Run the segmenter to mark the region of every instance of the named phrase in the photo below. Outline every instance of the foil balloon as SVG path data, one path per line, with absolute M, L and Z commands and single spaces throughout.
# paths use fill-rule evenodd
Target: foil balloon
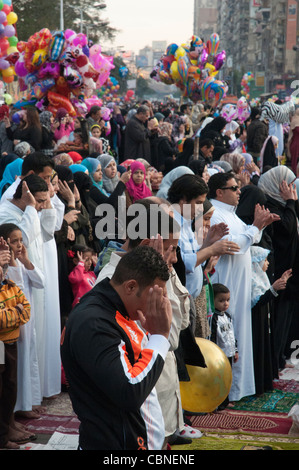
M 229 361 L 223 351 L 214 343 L 208 340 L 201 338 L 196 338 L 196 341 L 205 359 L 206 368 L 191 366 L 187 365 L 187 369 L 190 377 L 190 382 L 180 382 L 180 388 L 182 404 L 182 408 L 187 412 L 194 413 L 212 413 L 222 403 L 229 394 L 232 382 L 232 370 Z
M 217 103 L 218 102 L 222 99 L 226 91 L 226 84 L 219 80 L 217 80 L 213 77 L 208 77 L 203 81 L 202 86 L 202 97 L 203 101 L 207 101 L 211 99 L 215 99 Z
M 216 70 L 220 70 L 224 64 L 226 59 L 226 53 L 227 52 L 223 51 L 222 52 L 216 55 L 214 59 L 213 64 L 214 65 Z
M 227 122 L 230 122 L 234 120 L 238 117 L 238 110 L 236 106 L 232 104 L 229 103 L 224 105 L 220 113 L 222 117 L 226 119 Z
M 219 35 L 217 33 L 213 33 L 210 37 L 210 38 L 207 42 L 207 46 L 208 52 L 210 55 L 214 57 L 217 53 L 219 47 L 220 41 Z

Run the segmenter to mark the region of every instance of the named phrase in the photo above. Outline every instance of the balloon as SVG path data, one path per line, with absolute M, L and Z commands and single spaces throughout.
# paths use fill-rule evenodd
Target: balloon
M 14 12 L 10 12 L 7 16 L 7 21 L 8 25 L 12 25 L 16 23 L 18 21 L 18 17 L 16 13 Z
M 49 91 L 47 95 L 47 97 L 50 103 L 53 107 L 57 109 L 60 108 L 64 108 L 68 112 L 70 116 L 76 116 L 76 112 L 72 104 L 69 99 L 54 92 L 50 91 Z
M 190 378 L 190 382 L 180 382 L 180 389 L 181 393 L 182 407 L 186 412 L 195 413 L 211 413 L 223 402 L 228 395 L 232 384 L 232 370 L 229 361 L 223 351 L 213 342 L 202 338 L 196 338 L 196 341 L 204 357 L 207 367 L 204 368 L 186 365 Z
M 11 6 L 10 6 L 6 4 L 4 4 L 1 10 L 2 11 L 7 15 L 11 12 Z
M 218 80 L 215 80 L 214 77 L 208 77 L 203 81 L 202 86 L 202 97 L 203 101 L 207 101 L 210 99 L 214 99 L 218 102 L 222 99 L 226 91 L 226 87 L 224 83 Z
M 11 95 L 6 93 L 6 94 L 3 95 L 4 101 L 5 99 L 5 104 L 8 105 L 8 106 L 12 104 L 13 100 L 12 96 Z
M 178 71 L 183 83 L 185 84 L 187 83 L 188 71 L 188 66 L 186 62 L 183 57 L 180 57 L 177 62 L 178 64 Z
M 0 70 L 4 70 L 8 68 L 9 66 L 10 68 L 10 65 L 8 61 L 3 58 L 1 58 L 0 61 Z
M 171 77 L 176 81 L 181 79 L 178 69 L 178 63 L 177 61 L 173 61 L 172 65 L 171 63 L 170 73 Z
M 47 59 L 47 50 L 45 49 L 39 49 L 35 51 L 33 55 L 32 64 L 36 67 L 40 67 Z
M 222 52 L 216 55 L 214 59 L 213 63 L 216 69 L 216 70 L 220 70 L 225 62 L 226 58 L 226 53 L 227 52 L 223 51 Z
M 207 42 L 207 45 L 208 53 L 214 57 L 217 53 L 219 47 L 220 39 L 218 34 L 217 33 L 213 33 L 210 38 Z
M 12 36 L 8 38 L 8 41 L 11 47 L 17 47 L 18 43 L 18 38 L 16 36 Z
M 4 11 L 0 11 L 0 23 L 2 24 L 6 21 L 7 17 L 6 13 Z
M 0 9 L 1 11 L 4 5 L 4 1 L 2 0 L 0 0 Z
M 238 110 L 236 106 L 228 103 L 229 104 L 224 105 L 220 113 L 222 117 L 226 119 L 227 122 L 230 122 L 238 117 Z
M 170 44 L 167 48 L 166 52 L 166 56 L 174 56 L 178 48 L 178 45 L 176 44 Z
M 186 55 L 186 51 L 181 47 L 178 47 L 178 48 L 175 53 L 175 57 L 177 60 Z

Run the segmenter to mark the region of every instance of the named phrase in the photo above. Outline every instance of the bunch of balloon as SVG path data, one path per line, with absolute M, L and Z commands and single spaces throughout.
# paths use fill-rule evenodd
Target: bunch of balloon
M 112 77 L 109 77 L 107 81 L 105 83 L 101 88 L 100 92 L 100 96 L 103 100 L 105 102 L 114 101 L 117 97 L 120 87 L 119 83 L 116 78 Z
M 70 29 L 52 32 L 48 28 L 44 28 L 30 36 L 27 42 L 21 41 L 17 43 L 17 59 L 15 65 L 15 72 L 18 77 L 20 89 L 24 94 L 24 98 L 14 105 L 17 109 L 29 104 L 36 106 L 41 111 L 47 109 L 55 115 L 58 108 L 64 108 L 71 116 L 84 115 L 89 111 L 85 100 L 92 98 L 96 94 L 96 90 L 109 78 L 110 71 L 114 68 L 113 59 L 103 56 L 99 45 L 89 46 L 87 36 L 82 33 L 78 34 Z
M 12 0 L 0 0 L 0 68 L 1 78 L 5 84 L 13 83 L 15 76 L 15 71 L 14 66 L 17 58 L 16 53 L 18 53 L 17 47 L 18 39 L 17 40 L 15 25 L 18 20 L 17 14 L 13 11 Z
M 254 79 L 254 76 L 252 72 L 249 72 L 245 74 L 244 75 L 241 82 L 241 95 L 244 96 L 248 101 L 250 98 L 250 81 L 251 83 Z
M 216 105 L 227 93 L 228 88 L 226 83 L 216 78 L 226 59 L 226 51 L 218 52 L 220 41 L 218 33 L 213 33 L 205 45 L 201 38 L 197 36 L 192 36 L 190 42 L 179 46 L 173 43 L 168 46 L 166 51 L 154 68 L 151 73 L 151 78 L 157 81 L 170 85 L 175 84 L 182 92 L 183 97 L 187 97 L 194 102 L 200 101 L 209 101 L 213 100 Z

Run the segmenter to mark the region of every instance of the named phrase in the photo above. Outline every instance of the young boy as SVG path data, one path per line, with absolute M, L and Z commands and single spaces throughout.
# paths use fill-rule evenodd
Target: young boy
M 233 324 L 231 315 L 227 311 L 229 307 L 230 299 L 230 292 L 228 288 L 221 284 L 213 284 L 214 302 L 214 312 L 211 318 L 211 326 L 210 324 L 211 333 L 210 340 L 217 344 L 225 353 L 231 365 L 233 361 L 237 362 L 239 357 L 238 355 L 237 342 L 235 337 Z M 226 408 L 229 402 L 228 396 L 218 408 L 218 410 Z
M 20 326 L 28 322 L 30 318 L 30 305 L 22 291 L 10 280 L 5 280 L 5 271 L 10 259 L 8 258 L 4 261 L 5 255 L 10 256 L 9 249 L 5 250 L 0 239 L 0 335 L 1 349 L 5 353 L 0 355 L 0 448 L 13 449 L 18 449 L 19 445 L 13 442 L 9 441 L 8 436 L 9 427 L 14 410 L 17 394 L 17 343 L 19 336 Z

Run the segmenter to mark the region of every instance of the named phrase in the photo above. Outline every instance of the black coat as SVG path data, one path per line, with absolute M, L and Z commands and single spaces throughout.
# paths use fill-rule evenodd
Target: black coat
M 151 133 L 139 119 L 134 115 L 128 122 L 126 127 L 125 134 L 125 159 L 132 159 L 143 158 L 151 164 L 151 148 L 150 141 Z

